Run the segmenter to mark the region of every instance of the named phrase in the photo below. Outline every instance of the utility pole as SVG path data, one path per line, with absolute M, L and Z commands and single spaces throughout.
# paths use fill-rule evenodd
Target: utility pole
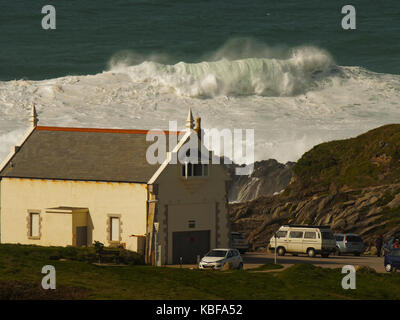
M 275 232 L 274 235 L 275 249 L 274 247 L 275 251 L 274 249 L 275 252 L 274 255 L 274 263 L 277 264 L 277 232 Z

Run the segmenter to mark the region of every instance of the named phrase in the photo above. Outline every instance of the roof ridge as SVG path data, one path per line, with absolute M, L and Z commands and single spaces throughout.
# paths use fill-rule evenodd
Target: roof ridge
M 111 133 L 134 134 L 147 134 L 149 133 L 158 134 L 162 133 L 168 135 L 184 135 L 186 131 L 179 131 L 157 130 L 135 129 L 123 129 L 101 128 L 91 128 L 69 127 L 65 127 L 43 126 L 37 126 L 34 130 L 43 131 L 54 131 L 77 132 L 88 132 L 107 133 Z

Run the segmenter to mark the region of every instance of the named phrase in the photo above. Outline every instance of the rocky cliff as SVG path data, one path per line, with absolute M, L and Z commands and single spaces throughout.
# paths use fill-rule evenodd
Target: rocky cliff
M 243 202 L 252 200 L 262 196 L 266 196 L 281 192 L 286 188 L 290 181 L 292 176 L 292 169 L 295 163 L 294 162 L 290 162 L 283 164 L 273 159 L 259 161 L 254 163 L 254 169 L 251 175 L 235 175 L 233 172 L 235 165 L 230 168 L 232 180 L 230 185 L 228 197 L 229 202 Z
M 388 235 L 400 229 L 400 125 L 388 125 L 373 130 L 355 138 L 345 140 L 328 142 L 317 146 L 303 155 L 293 168 L 293 175 L 290 183 L 283 193 L 273 196 L 261 197 L 252 201 L 243 203 L 231 204 L 230 209 L 233 230 L 243 231 L 256 248 L 266 246 L 272 233 L 281 225 L 285 223 L 331 225 L 334 232 L 351 232 L 360 234 L 367 243 L 371 243 L 377 234 Z

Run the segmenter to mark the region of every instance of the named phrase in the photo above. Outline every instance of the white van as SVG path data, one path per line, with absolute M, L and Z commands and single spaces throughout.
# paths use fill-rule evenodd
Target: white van
M 313 258 L 317 254 L 321 254 L 322 257 L 328 257 L 330 253 L 335 252 L 336 246 L 336 240 L 329 226 L 296 225 L 284 225 L 271 237 L 269 249 L 274 252 L 276 242 L 277 254 L 282 256 L 286 253 L 299 254 L 304 253 Z

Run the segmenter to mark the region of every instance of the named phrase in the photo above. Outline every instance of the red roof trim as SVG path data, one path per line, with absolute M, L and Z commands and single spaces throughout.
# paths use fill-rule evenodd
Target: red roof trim
M 186 133 L 183 131 L 166 131 L 146 130 L 124 129 L 115 129 L 93 128 L 87 128 L 65 127 L 61 127 L 41 126 L 37 126 L 34 130 L 43 131 L 52 131 L 75 132 L 90 132 L 107 133 L 111 133 L 134 134 L 142 134 L 144 135 L 150 133 L 155 134 L 178 135 L 182 135 Z

